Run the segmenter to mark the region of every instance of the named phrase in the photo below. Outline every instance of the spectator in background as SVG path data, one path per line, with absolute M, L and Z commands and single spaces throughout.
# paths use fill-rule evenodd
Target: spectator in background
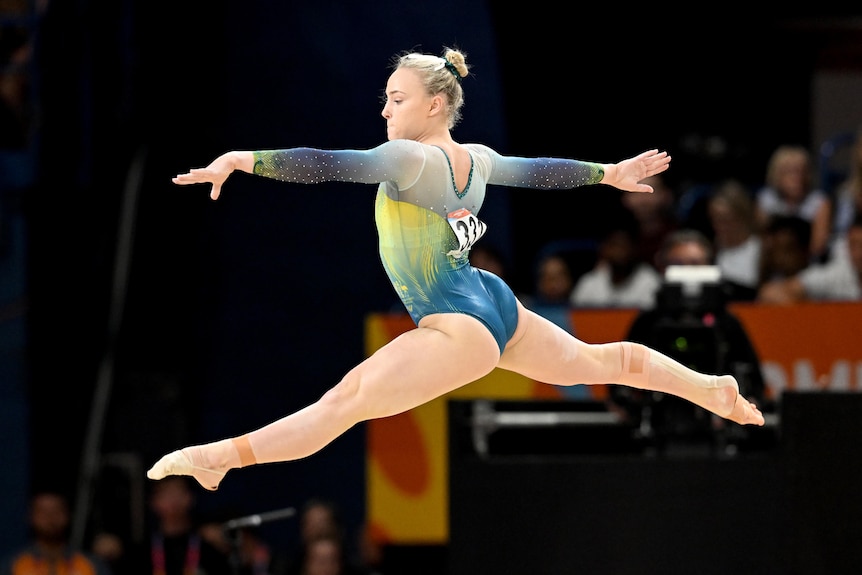
M 230 557 L 202 536 L 195 512 L 196 498 L 188 477 L 184 476 L 171 476 L 164 481 L 153 483 L 149 499 L 149 509 L 155 522 L 150 539 L 144 547 L 137 550 L 136 571 L 139 575 L 187 575 L 191 573 L 198 575 L 231 575 Z
M 352 567 L 348 560 L 344 547 L 344 540 L 337 536 L 320 534 L 305 542 L 306 549 L 300 569 L 299 575 L 360 575 L 361 572 Z
M 597 264 L 578 279 L 571 293 L 570 302 L 573 307 L 610 308 L 632 308 L 647 309 L 653 306 L 656 291 L 661 283 L 660 275 L 653 266 L 641 259 L 641 253 L 638 249 L 637 233 L 633 226 L 623 223 L 612 228 L 600 239 Z
M 714 235 L 715 263 L 719 268 L 724 281 L 733 288 L 733 293 L 728 296 L 733 300 L 755 300 L 760 278 L 761 247 L 761 238 L 757 230 L 754 203 L 750 193 L 738 180 L 728 180 L 718 186 L 708 200 L 708 217 Z
M 833 235 L 833 240 L 845 237 L 855 218 L 858 214 L 862 214 L 862 128 L 861 126 L 856 135 L 849 161 L 849 173 L 846 179 L 839 184 L 835 192 L 835 213 Z M 841 248 L 833 242 L 832 248 Z
M 792 277 L 765 283 L 761 288 L 758 300 L 764 303 L 784 304 L 807 300 L 826 301 L 862 301 L 862 213 L 854 219 L 845 236 L 847 249 L 837 251 L 834 258 L 825 263 L 812 264 Z
M 802 146 L 784 145 L 777 148 L 770 157 L 767 167 L 764 185 L 756 192 L 756 206 L 759 229 L 765 229 L 774 217 L 783 216 L 797 216 L 808 222 L 811 227 L 811 234 L 808 250 L 810 261 L 818 261 L 826 257 L 832 231 L 832 218 L 833 204 L 827 193 L 814 187 L 814 177 L 811 157 L 809 151 Z
M 622 207 L 633 217 L 636 223 L 635 244 L 640 260 L 652 265 L 663 241 L 667 234 L 680 227 L 676 211 L 676 196 L 674 191 L 667 183 L 662 174 L 658 174 L 645 179 L 644 183 L 651 185 L 655 191 L 651 194 L 640 194 L 636 197 L 632 194 L 622 195 L 620 199 Z
M 308 563 L 307 556 L 311 549 L 310 543 L 318 539 L 335 540 L 339 542 L 339 553 L 341 553 L 345 544 L 345 527 L 341 518 L 340 510 L 334 501 L 323 498 L 315 497 L 306 501 L 302 508 L 299 518 L 299 541 L 295 549 L 289 555 L 288 575 L 303 575 L 305 567 Z
M 489 243 L 478 243 L 471 248 L 468 256 L 471 264 L 475 267 L 491 272 L 503 279 L 507 279 L 506 265 L 502 253 L 495 246 Z
M 808 222 L 796 216 L 781 216 L 772 218 L 767 227 L 761 234 L 761 244 L 760 280 L 758 288 L 767 282 L 792 277 L 807 267 L 810 261 L 808 248 L 810 239 L 810 226 Z
M 82 550 L 71 548 L 69 540 L 69 533 L 71 517 L 68 499 L 61 493 L 49 490 L 43 490 L 34 494 L 30 500 L 28 520 L 31 542 L 26 547 L 5 560 L 0 568 L 0 574 L 5 575 L 111 575 L 108 566 L 96 556 Z
M 549 252 L 540 255 L 536 268 L 535 287 L 533 293 L 520 296 L 522 303 L 528 308 L 551 321 L 572 335 L 576 335 L 576 328 L 572 319 L 572 308 L 570 300 L 575 284 L 574 276 L 569 262 L 561 253 Z M 560 388 L 560 392 L 565 398 L 575 400 L 588 399 L 592 397 L 590 389 L 586 386 L 569 386 Z
M 536 266 L 534 288 L 532 293 L 520 296 L 525 306 L 540 314 L 542 310 L 569 309 L 569 298 L 574 285 L 574 278 L 568 262 L 562 254 L 554 252 L 540 254 Z

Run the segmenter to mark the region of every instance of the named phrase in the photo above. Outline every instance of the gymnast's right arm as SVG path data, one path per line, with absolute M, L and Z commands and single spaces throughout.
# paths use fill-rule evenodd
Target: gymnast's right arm
M 420 144 L 407 140 L 393 140 L 367 150 L 324 150 L 312 148 L 295 148 L 276 150 L 244 151 L 232 151 L 221 155 L 204 168 L 193 169 L 172 179 L 174 183 L 182 185 L 205 183 L 212 183 L 210 197 L 215 200 L 219 197 L 222 186 L 233 171 L 238 170 L 283 181 L 307 184 L 336 181 L 376 184 L 387 180 L 395 183 L 415 181 L 424 166 L 425 157 Z

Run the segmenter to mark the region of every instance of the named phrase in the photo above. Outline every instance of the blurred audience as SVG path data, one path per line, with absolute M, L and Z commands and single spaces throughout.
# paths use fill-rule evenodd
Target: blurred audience
M 849 172 L 846 178 L 837 187 L 835 193 L 835 211 L 833 235 L 833 239 L 842 238 L 850 228 L 855 217 L 862 212 L 862 128 L 861 126 L 856 135 L 849 160 Z
M 344 545 L 344 540 L 339 536 L 321 534 L 313 537 L 305 543 L 306 549 L 300 569 L 299 575 L 361 575 L 361 572 L 354 568 L 348 560 Z
M 756 209 L 759 228 L 764 229 L 768 226 L 772 218 L 780 216 L 797 216 L 810 223 L 811 235 L 808 250 L 811 261 L 819 261 L 826 257 L 829 243 L 832 233 L 833 201 L 826 192 L 815 187 L 815 180 L 810 152 L 804 147 L 792 145 L 782 145 L 775 150 L 768 161 L 764 185 L 756 192 Z
M 337 574 L 354 573 L 355 569 L 350 561 L 347 561 L 345 529 L 338 506 L 332 500 L 315 497 L 305 502 L 299 515 L 299 541 L 293 552 L 289 554 L 288 575 L 307 575 L 312 572 L 317 573 L 325 573 L 324 569 L 338 567 Z
M 635 244 L 640 261 L 652 264 L 666 235 L 680 226 L 677 215 L 676 204 L 676 194 L 664 178 L 663 173 L 643 179 L 643 183 L 651 185 L 655 191 L 651 194 L 633 193 L 623 193 L 620 199 L 622 206 L 634 219 L 636 223 L 635 232 Z
M 474 267 L 488 271 L 503 279 L 507 279 L 507 275 L 505 261 L 503 256 L 499 249 L 492 244 L 485 242 L 479 242 L 470 249 L 469 256 L 469 261 Z
M 569 305 L 569 298 L 574 285 L 573 275 L 568 262 L 561 254 L 554 252 L 549 252 L 540 255 L 536 266 L 534 288 L 532 293 L 519 295 L 519 299 L 527 308 L 548 319 L 570 333 L 574 334 L 574 327 L 571 320 L 571 309 Z
M 1 575 L 111 575 L 110 569 L 99 557 L 86 551 L 72 548 L 69 540 L 71 520 L 69 500 L 64 494 L 50 490 L 40 490 L 32 495 L 29 502 L 28 527 L 30 534 L 30 541 L 27 546 L 3 561 L 0 571 Z
M 661 276 L 650 263 L 643 261 L 639 250 L 637 232 L 630 224 L 622 223 L 613 227 L 600 239 L 597 264 L 578 279 L 571 293 L 570 302 L 572 306 L 583 308 L 632 308 L 647 309 L 653 306 L 656 291 L 661 283 Z
M 735 287 L 732 300 L 754 300 L 760 280 L 761 246 L 761 237 L 757 229 L 754 203 L 751 194 L 743 184 L 736 180 L 728 180 L 719 185 L 713 192 L 708 201 L 708 215 L 713 234 L 713 242 L 715 250 L 715 263 L 719 268 L 725 282 Z
M 151 537 L 148 544 L 137 550 L 136 571 L 139 575 L 187 575 L 191 573 L 198 575 L 231 575 L 229 556 L 202 535 L 196 513 L 196 496 L 188 476 L 170 476 L 158 481 L 147 484 L 151 487 L 148 503 L 152 522 Z
M 768 282 L 793 277 L 807 267 L 810 262 L 808 249 L 810 237 L 810 223 L 796 216 L 781 216 L 772 218 L 767 227 L 761 234 L 762 244 L 761 254 L 759 287 Z
M 821 301 L 862 301 L 862 213 L 854 219 L 852 224 L 840 241 L 846 243 L 846 248 L 836 250 L 835 256 L 826 262 L 813 264 L 789 278 L 774 280 L 766 283 L 761 287 L 758 300 L 764 303 L 782 304 L 808 300 Z

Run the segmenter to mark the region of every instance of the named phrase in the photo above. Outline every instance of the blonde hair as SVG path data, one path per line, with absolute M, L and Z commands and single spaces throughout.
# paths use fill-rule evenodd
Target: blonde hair
M 464 98 L 461 80 L 469 74 L 465 59 L 465 54 L 457 49 L 445 48 L 443 57 L 413 52 L 406 53 L 396 57 L 392 68 L 408 68 L 416 70 L 421 74 L 423 84 L 429 95 L 443 94 L 447 101 L 448 127 L 452 130 L 462 118 L 461 112 L 464 102 Z
M 742 183 L 734 179 L 729 179 L 721 183 L 716 189 L 709 202 L 715 204 L 722 203 L 727 206 L 736 217 L 747 226 L 754 226 L 756 221 L 755 216 L 756 215 L 755 204 L 750 192 Z
M 805 184 L 806 188 L 810 188 L 813 182 L 811 155 L 805 147 L 793 145 L 782 145 L 775 150 L 770 158 L 767 166 L 766 179 L 766 183 L 772 187 L 777 189 L 782 175 L 790 166 L 799 165 L 803 165 L 805 172 Z

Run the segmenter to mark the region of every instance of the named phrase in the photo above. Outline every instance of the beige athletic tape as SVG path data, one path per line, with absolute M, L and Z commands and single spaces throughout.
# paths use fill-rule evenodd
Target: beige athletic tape
M 242 436 L 231 439 L 239 454 L 241 467 L 244 467 L 256 464 L 257 462 L 249 441 L 247 435 L 242 435 Z

